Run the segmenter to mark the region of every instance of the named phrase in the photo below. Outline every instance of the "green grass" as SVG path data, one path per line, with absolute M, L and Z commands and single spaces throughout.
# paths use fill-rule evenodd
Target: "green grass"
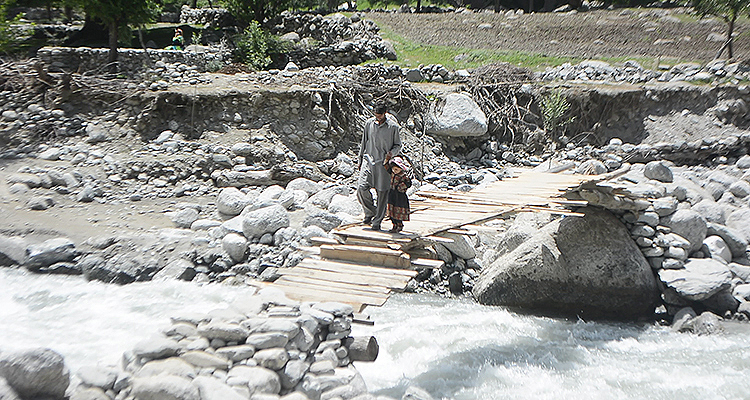
M 374 60 L 367 63 L 380 62 L 386 62 L 405 67 L 414 68 L 420 65 L 440 64 L 452 70 L 476 68 L 485 65 L 498 62 L 507 62 L 520 67 L 528 68 L 534 71 L 542 71 L 547 67 L 555 67 L 565 63 L 578 64 L 586 58 L 549 56 L 544 54 L 538 54 L 507 50 L 474 49 L 457 47 L 425 45 L 413 42 L 396 34 L 386 26 L 378 25 L 381 29 L 380 33 L 383 38 L 392 42 L 397 54 L 397 61 Z M 644 69 L 656 69 L 661 65 L 673 66 L 677 64 L 691 61 L 669 58 L 623 57 L 599 59 L 614 65 L 619 65 L 629 60 L 637 61 Z

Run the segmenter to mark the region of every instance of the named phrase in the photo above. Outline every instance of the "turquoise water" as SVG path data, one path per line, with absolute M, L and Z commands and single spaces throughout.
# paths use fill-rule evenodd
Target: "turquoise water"
M 354 334 L 376 336 L 380 346 L 380 355 L 374 363 L 355 363 L 372 392 L 400 398 L 407 385 L 419 385 L 439 399 L 750 399 L 750 324 L 730 324 L 725 334 L 702 336 L 673 333 L 667 328 L 652 325 L 586 322 L 522 315 L 497 307 L 486 307 L 467 301 L 447 300 L 432 296 L 402 294 L 394 296 L 382 307 L 368 309 L 376 323 L 373 327 L 356 325 Z M 123 286 L 86 282 L 80 277 L 33 275 L 17 269 L 0 268 L 0 350 L 48 347 L 60 352 L 73 372 L 85 365 L 116 365 L 123 352 L 169 325 L 169 316 L 189 312 L 204 312 L 225 307 L 235 299 L 248 293 L 248 289 L 172 281 L 139 283 Z

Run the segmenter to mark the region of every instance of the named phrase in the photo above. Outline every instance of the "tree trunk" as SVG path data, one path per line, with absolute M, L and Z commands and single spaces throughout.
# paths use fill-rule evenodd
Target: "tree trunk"
M 732 39 L 733 34 L 734 26 L 736 19 L 736 13 L 735 13 L 729 22 L 728 27 L 727 37 L 728 49 L 728 53 L 729 59 L 733 59 L 733 37 Z
M 421 0 L 417 0 L 416 7 L 416 13 L 420 13 L 421 11 Z
M 117 66 L 118 50 L 117 52 L 119 23 L 113 21 L 108 24 L 109 32 L 109 55 L 108 59 L 109 69 L 110 73 L 117 73 Z

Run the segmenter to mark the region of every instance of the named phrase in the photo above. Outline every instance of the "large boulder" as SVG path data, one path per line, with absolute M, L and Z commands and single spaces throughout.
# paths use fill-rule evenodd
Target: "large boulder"
M 219 212 L 224 215 L 235 216 L 240 214 L 245 207 L 253 202 L 253 198 L 244 194 L 238 189 L 234 187 L 228 187 L 221 190 L 218 196 L 216 205 Z
M 734 211 L 728 216 L 725 225 L 729 228 L 733 229 L 742 235 L 744 239 L 750 242 L 750 209 L 746 208 L 742 208 Z
M 24 265 L 30 270 L 38 270 L 39 268 L 46 267 L 60 261 L 71 261 L 79 254 L 75 247 L 74 243 L 68 238 L 53 238 L 45 241 L 39 244 L 33 244 L 28 246 L 26 250 L 26 260 Z
M 281 205 L 277 204 L 249 212 L 243 215 L 242 228 L 244 236 L 249 239 L 258 238 L 262 236 L 266 233 L 274 234 L 278 229 L 290 226 L 290 219 L 288 211 Z
M 707 221 L 698 213 L 689 209 L 680 209 L 670 215 L 660 219 L 660 224 L 670 228 L 675 233 L 686 239 L 690 242 L 689 252 L 691 253 L 700 249 L 706 236 L 707 230 Z
M 475 101 L 467 95 L 458 93 L 451 93 L 446 96 L 444 104 L 441 111 L 436 115 L 426 119 L 427 127 L 427 132 L 442 135 L 458 137 L 467 136 L 480 136 L 486 133 L 488 128 L 487 121 L 487 117 Z
M 652 314 L 658 298 L 657 283 L 645 258 L 631 238 L 625 226 L 610 212 L 594 208 L 584 208 L 584 217 L 569 217 L 554 221 L 540 229 L 538 233 L 509 253 L 499 259 L 483 270 L 475 285 L 474 294 L 482 304 L 511 306 L 589 318 L 631 319 Z
M 137 378 L 133 379 L 132 393 L 136 399 L 143 400 L 200 400 L 201 398 L 198 388 L 192 384 L 192 381 L 183 377 L 171 375 L 159 375 L 157 376 Z
M 0 235 L 0 266 L 4 266 L 19 265 L 23 264 L 26 258 L 26 249 L 28 245 L 27 241 L 21 237 Z
M 701 301 L 709 298 L 720 291 L 729 287 L 732 279 L 732 273 L 729 267 L 724 263 L 710 258 L 704 259 L 697 259 L 694 258 L 686 260 L 682 269 L 664 269 L 659 271 L 658 275 L 662 282 L 668 287 L 673 289 L 682 297 L 688 300 L 695 301 Z
M 70 382 L 68 370 L 61 355 L 50 349 L 35 349 L 27 351 L 0 353 L 0 374 L 20 397 L 27 399 L 40 398 L 63 399 Z

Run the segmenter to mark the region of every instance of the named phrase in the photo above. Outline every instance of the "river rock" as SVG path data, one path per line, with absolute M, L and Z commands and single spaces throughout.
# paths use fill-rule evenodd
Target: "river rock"
M 5 400 L 22 400 L 15 391 L 1 375 L 0 377 L 0 399 Z
M 706 237 L 703 242 L 708 249 L 711 257 L 715 258 L 717 257 L 727 262 L 727 263 L 732 261 L 732 254 L 727 245 L 724 241 L 720 236 L 713 235 Z
M 483 269 L 475 284 L 474 295 L 482 304 L 516 306 L 525 308 L 583 316 L 591 318 L 604 317 L 622 319 L 634 318 L 652 313 L 658 297 L 657 285 L 650 267 L 640 250 L 630 237 L 629 232 L 617 217 L 606 211 L 594 208 L 584 208 L 585 217 L 566 218 L 552 222 L 544 227 L 528 241 Z
M 726 221 L 725 225 L 730 228 L 741 234 L 746 241 L 750 242 L 750 209 L 746 208 L 742 208 L 734 211 L 729 214 Z
M 451 93 L 446 96 L 444 105 L 437 115 L 430 115 L 426 120 L 426 129 L 428 133 L 457 137 L 468 136 L 480 136 L 486 133 L 488 128 L 486 115 L 472 98 L 467 95 L 458 93 Z
M 412 385 L 406 388 L 404 395 L 402 396 L 402 400 L 434 400 L 434 398 L 425 390 L 417 386 Z
M 730 206 L 716 202 L 711 199 L 704 199 L 691 207 L 692 210 L 697 212 L 700 214 L 709 222 L 723 225 L 726 224 L 727 219 L 733 210 Z
M 22 265 L 26 259 L 26 249 L 29 244 L 25 239 L 17 236 L 8 236 L 0 235 L 0 266 Z
M 662 182 L 668 183 L 673 182 L 673 175 L 672 171 L 668 165 L 663 161 L 652 161 L 647 163 L 644 169 L 643 173 L 645 177 L 656 180 Z
M 198 388 L 201 400 L 246 400 L 246 398 L 240 394 L 231 387 L 215 377 L 205 376 L 200 376 L 193 380 L 193 384 Z
M 701 215 L 694 211 L 686 209 L 681 209 L 668 216 L 661 218 L 661 225 L 667 226 L 675 233 L 690 241 L 690 253 L 699 250 L 706 236 L 707 228 L 707 222 Z
M 225 358 L 200 350 L 189 350 L 179 356 L 179 357 L 198 368 L 212 368 L 226 370 L 229 368 L 230 362 Z
M 248 241 L 245 237 L 235 233 L 230 233 L 222 238 L 222 248 L 230 257 L 233 261 L 237 262 L 241 262 L 245 257 L 248 245 Z
M 0 352 L 0 375 L 19 396 L 26 399 L 41 398 L 63 399 L 70 382 L 68 370 L 61 355 L 50 349 L 40 348 L 26 351 L 10 352 Z
M 286 334 L 279 332 L 269 332 L 265 333 L 258 333 L 247 336 L 245 343 L 259 350 L 277 347 L 285 347 L 289 340 Z
M 250 358 L 254 355 L 255 351 L 254 347 L 250 345 L 237 345 L 235 346 L 227 346 L 217 349 L 216 352 L 217 355 L 224 357 L 234 362 L 242 361 Z
M 732 254 L 732 257 L 740 257 L 744 256 L 748 245 L 747 240 L 744 239 L 740 233 L 731 228 L 721 225 L 709 222 L 707 226 L 706 235 L 716 235 L 722 238 Z
M 227 376 L 227 383 L 233 386 L 238 385 L 246 386 L 249 388 L 251 395 L 257 393 L 264 393 L 279 394 L 281 387 L 279 376 L 275 372 L 265 368 L 256 366 L 237 365 L 230 369 Z
M 351 215 L 356 216 L 363 214 L 363 209 L 357 199 L 349 196 L 339 195 L 341 194 L 335 194 L 332 198 L 328 208 L 328 212 L 333 213 L 344 212 Z
M 318 209 L 315 207 L 309 207 L 305 210 L 307 214 L 302 223 L 302 227 L 317 226 L 321 227 L 324 231 L 328 232 L 337 227 L 342 223 L 342 219 L 338 215 L 322 210 Z
M 157 359 L 170 357 L 176 355 L 180 350 L 180 346 L 176 341 L 159 336 L 157 336 L 152 338 L 143 340 L 137 343 L 134 347 L 132 351 L 136 356 L 152 359 Z
M 322 185 L 309 179 L 300 177 L 294 179 L 287 184 L 286 189 L 289 190 L 301 190 L 307 193 L 308 196 L 312 196 L 322 190 Z
M 139 400 L 201 400 L 198 388 L 192 384 L 192 381 L 183 377 L 171 375 L 159 375 L 150 377 L 134 378 L 132 386 L 132 394 Z
M 443 237 L 454 240 L 450 243 L 440 243 L 453 254 L 458 257 L 464 259 L 473 259 L 476 255 L 476 251 L 474 245 L 466 235 L 450 233 L 441 233 L 437 235 Z
M 24 264 L 29 270 L 35 270 L 42 267 L 46 267 L 56 262 L 65 261 L 71 261 L 80 253 L 76 250 L 74 242 L 67 238 L 53 238 L 45 241 L 39 244 L 33 244 L 28 246 L 26 250 L 26 260 Z
M 176 357 L 168 357 L 170 358 L 148 361 L 139 369 L 138 369 L 134 376 L 139 377 L 147 377 L 161 375 L 172 375 L 192 379 L 196 377 L 196 370 L 194 366 L 183 359 Z
M 494 247 L 497 251 L 499 255 L 503 255 L 512 251 L 528 239 L 542 227 L 552 221 L 552 214 L 544 212 L 522 212 L 517 215 L 512 224 Z M 486 240 L 484 236 L 482 240 Z
M 731 283 L 732 275 L 728 266 L 721 262 L 711 259 L 700 259 L 692 258 L 685 261 L 683 269 L 663 269 L 658 272 L 659 277 L 666 286 L 672 288 L 681 296 L 686 299 L 694 301 L 699 301 L 707 299 L 719 291 L 728 287 Z
M 238 324 L 216 321 L 212 321 L 206 324 L 199 324 L 197 330 L 199 334 L 209 339 L 220 339 L 226 342 L 241 342 L 245 341 L 250 333 L 248 329 Z
M 273 348 L 258 350 L 252 357 L 257 361 L 258 365 L 271 370 L 278 371 L 284 367 L 289 359 L 289 356 L 285 348 L 281 347 L 282 348 Z
M 170 280 L 177 279 L 187 281 L 192 281 L 198 273 L 193 262 L 182 258 L 181 258 L 171 260 L 160 270 L 153 276 L 152 280 Z
M 107 368 L 95 366 L 85 366 L 80 368 L 76 374 L 80 379 L 82 383 L 88 386 L 94 386 L 106 390 L 112 389 L 117 378 L 117 370 L 113 368 Z
M 253 199 L 247 196 L 238 189 L 233 187 L 228 187 L 221 190 L 217 198 L 217 208 L 220 213 L 231 216 L 239 215 L 245 207 L 253 202 Z
M 259 238 L 266 233 L 274 234 L 278 229 L 289 226 L 290 222 L 289 213 L 283 206 L 277 204 L 242 214 L 242 228 L 244 236 L 249 239 Z

